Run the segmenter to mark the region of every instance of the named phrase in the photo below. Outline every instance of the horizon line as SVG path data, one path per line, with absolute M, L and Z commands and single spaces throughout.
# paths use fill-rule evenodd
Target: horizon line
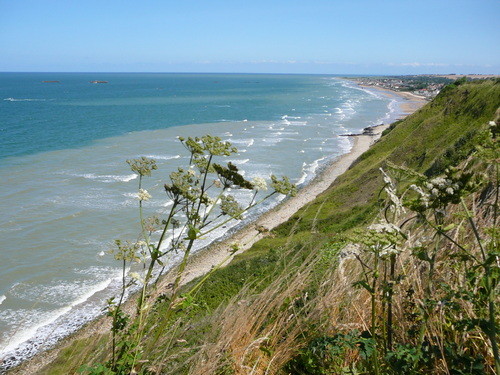
M 453 72 L 445 73 L 411 73 L 399 74 L 395 73 L 391 74 L 375 73 L 302 73 L 280 72 L 213 72 L 191 71 L 0 71 L 0 73 L 27 73 L 50 74 L 215 74 L 227 74 L 258 75 L 316 75 L 339 76 L 442 76 L 455 75 L 459 76 L 463 75 L 468 76 L 493 76 L 500 77 L 500 74 L 492 73 L 457 73 Z

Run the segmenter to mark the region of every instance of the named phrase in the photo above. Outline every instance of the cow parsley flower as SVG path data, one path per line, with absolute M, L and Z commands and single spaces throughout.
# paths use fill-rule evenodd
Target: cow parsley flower
M 140 157 L 142 158 L 136 159 L 127 160 L 127 162 L 130 166 L 131 170 L 141 176 L 151 176 L 152 171 L 157 169 L 156 161 L 154 159 L 150 159 L 145 157 Z
M 141 201 L 148 201 L 151 197 L 147 190 L 143 189 L 139 189 L 138 195 L 138 199 Z
M 251 182 L 253 186 L 254 190 L 258 191 L 263 190 L 267 190 L 267 185 L 266 180 L 260 177 L 255 177 Z
M 389 247 L 384 249 L 379 253 L 379 257 L 384 259 L 389 257 L 392 255 L 397 255 L 401 252 L 395 247 Z
M 145 280 L 144 279 L 139 273 L 135 272 L 130 272 L 129 275 L 132 280 L 142 283 L 144 283 Z
M 221 198 L 221 202 L 220 207 L 222 214 L 227 215 L 235 219 L 242 219 L 242 216 L 243 210 L 234 197 L 230 195 L 223 195 Z
M 378 169 L 382 172 L 384 182 L 392 187 L 394 187 L 393 181 L 392 180 L 386 172 L 381 168 Z
M 378 233 L 385 233 L 383 232 L 389 233 L 393 233 L 400 232 L 400 228 L 395 225 L 391 223 L 376 223 L 378 224 L 373 224 L 368 227 L 369 230 L 373 230 Z
M 430 195 L 428 193 L 424 192 L 422 188 L 414 184 L 412 184 L 409 188 L 415 191 L 419 194 L 420 198 L 420 201 L 426 209 L 427 208 L 429 207 L 429 197 Z
M 297 192 L 297 189 L 295 184 L 290 183 L 288 177 L 284 176 L 280 179 L 274 175 L 271 175 L 271 186 L 277 193 L 285 195 L 295 196 Z

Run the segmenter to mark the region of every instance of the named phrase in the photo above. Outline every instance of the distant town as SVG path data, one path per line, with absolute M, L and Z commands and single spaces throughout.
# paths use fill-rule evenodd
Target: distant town
M 378 87 L 395 91 L 400 91 L 409 92 L 415 95 L 421 96 L 427 99 L 431 99 L 437 95 L 444 86 L 460 78 L 466 77 L 467 80 L 493 78 L 499 78 L 500 76 L 496 75 L 460 75 L 451 74 L 447 75 L 416 75 L 394 76 L 353 77 L 349 77 L 348 79 L 356 81 L 359 85 Z

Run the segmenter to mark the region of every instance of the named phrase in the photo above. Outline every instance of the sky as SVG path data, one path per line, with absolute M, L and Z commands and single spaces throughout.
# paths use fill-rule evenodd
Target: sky
M 500 28 L 497 23 L 500 12 L 500 0 L 234 0 L 0 0 L 0 71 L 83 72 L 202 72 L 364 74 L 471 73 L 500 74 Z

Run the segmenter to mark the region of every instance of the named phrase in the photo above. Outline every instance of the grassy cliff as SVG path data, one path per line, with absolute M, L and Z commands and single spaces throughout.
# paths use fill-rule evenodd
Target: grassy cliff
M 149 332 L 140 344 L 141 356 L 135 370 L 141 373 L 297 374 L 362 373 L 447 373 L 462 374 L 492 372 L 494 364 L 490 336 L 480 327 L 483 314 L 473 300 L 473 289 L 484 287 L 478 280 L 484 278 L 485 268 L 474 260 L 479 258 L 474 240 L 474 230 L 466 228 L 467 218 L 455 199 L 444 208 L 438 223 L 422 216 L 418 223 L 411 218 L 423 213 L 406 208 L 407 215 L 396 218 L 387 209 L 387 183 L 379 169 L 392 170 L 399 194 L 417 181 L 431 181 L 456 167 L 463 170 L 472 165 L 483 174 L 491 173 L 491 162 L 471 162 L 484 138 L 484 131 L 500 106 L 500 83 L 497 79 L 448 85 L 432 102 L 414 114 L 393 124 L 367 152 L 325 192 L 245 253 L 237 256 L 230 265 L 217 271 L 164 322 L 160 324 L 169 295 L 165 294 L 158 299 L 148 318 Z M 86 365 L 86 373 L 112 373 L 97 365 L 109 359 L 109 336 L 103 336 L 74 341 L 60 352 L 58 358 L 39 372 L 46 374 L 72 374 Z M 390 216 L 398 226 L 404 221 L 406 239 L 398 239 L 398 257 L 390 257 L 379 264 L 377 258 L 359 252 L 369 242 L 364 236 L 368 226 Z M 480 215 L 483 228 L 491 227 L 492 207 L 499 204 L 492 197 L 495 183 L 490 179 L 474 191 L 484 198 L 480 203 L 473 194 L 462 199 L 473 215 Z M 451 254 L 457 252 L 446 236 L 452 238 L 470 253 L 470 259 L 460 260 L 458 255 L 446 264 L 438 253 L 430 263 L 423 255 L 413 257 L 416 239 L 430 247 L 442 249 Z M 449 233 L 442 230 L 444 223 L 457 219 L 459 224 Z M 471 267 L 478 270 L 470 279 L 464 279 L 461 274 Z M 458 295 L 461 287 L 472 288 L 470 296 Z M 445 295 L 451 307 L 441 308 Z M 420 174 L 404 172 L 410 169 Z M 392 165 L 404 166 L 399 170 Z

